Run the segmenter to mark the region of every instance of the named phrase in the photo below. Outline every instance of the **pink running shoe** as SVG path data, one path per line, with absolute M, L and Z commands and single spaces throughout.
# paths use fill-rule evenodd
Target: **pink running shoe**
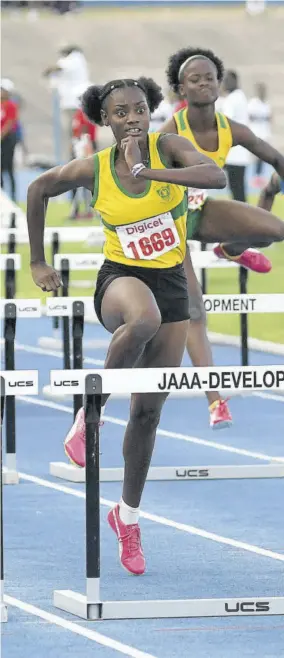
M 74 422 L 64 441 L 64 449 L 66 454 L 72 463 L 80 467 L 85 467 L 85 448 L 86 438 L 85 417 L 84 408 L 82 407 L 78 411 Z
M 86 430 L 85 421 L 84 406 L 78 411 L 74 422 L 70 430 L 65 439 L 64 443 L 64 447 L 65 453 L 73 464 L 80 467 L 85 468 L 85 460 Z M 101 420 L 99 425 L 102 426 L 105 422 Z M 102 413 L 104 412 L 104 408 L 102 408 Z
M 272 268 L 272 264 L 270 260 L 262 253 L 257 250 L 253 249 L 248 249 L 238 256 L 231 256 L 226 253 L 223 248 L 222 244 L 218 244 L 213 250 L 216 256 L 221 259 L 225 259 L 237 262 L 238 264 L 247 269 L 255 272 L 264 274 L 269 272 Z
M 142 575 L 145 571 L 146 565 L 141 543 L 141 536 L 140 529 L 138 524 L 128 525 L 123 524 L 119 515 L 119 503 L 108 513 L 108 522 L 110 526 L 117 535 L 119 543 L 119 555 L 121 564 L 129 573 L 136 575 Z
M 210 405 L 209 409 L 210 417 L 210 427 L 214 430 L 222 429 L 230 427 L 232 424 L 232 416 L 229 409 L 227 404 L 227 400 L 219 400 Z

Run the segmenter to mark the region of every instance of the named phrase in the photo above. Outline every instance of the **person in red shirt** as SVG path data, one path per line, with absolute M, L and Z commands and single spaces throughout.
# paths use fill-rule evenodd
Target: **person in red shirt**
M 81 139 L 83 135 L 88 135 L 90 141 L 92 145 L 92 150 L 93 154 L 97 149 L 96 142 L 96 137 L 97 129 L 95 125 L 89 121 L 81 108 L 80 108 L 75 111 L 73 116 L 72 123 L 72 133 L 73 139 Z
M 18 115 L 17 105 L 10 99 L 11 85 L 12 85 L 11 81 L 2 79 L 1 82 L 1 188 L 3 188 L 3 173 L 6 172 L 10 180 L 11 188 L 11 197 L 14 202 L 16 199 L 16 188 L 14 170 L 14 153 L 17 140 L 16 132 Z
M 88 157 L 96 152 L 97 148 L 96 140 L 97 130 L 96 126 L 91 122 L 88 119 L 81 108 L 79 108 L 74 113 L 72 120 L 72 154 L 74 158 L 83 158 Z M 77 219 L 79 215 L 79 207 L 78 190 L 73 191 L 72 207 L 69 219 Z M 93 213 L 90 207 L 90 196 L 87 190 L 83 189 L 85 208 L 85 212 L 83 217 L 89 218 L 93 218 Z

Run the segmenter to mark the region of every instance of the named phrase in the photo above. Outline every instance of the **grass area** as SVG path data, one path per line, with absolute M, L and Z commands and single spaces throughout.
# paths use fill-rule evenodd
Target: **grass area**
M 269 274 L 261 275 L 250 273 L 248 281 L 248 292 L 253 294 L 260 293 L 284 293 L 284 244 L 274 244 L 266 252 L 273 264 L 273 268 Z M 250 314 L 249 319 L 249 336 L 265 340 L 284 343 L 284 321 L 283 314 Z M 238 270 L 231 269 L 223 270 L 208 270 L 208 294 L 226 294 L 239 292 L 238 285 Z M 36 288 L 31 278 L 29 266 L 29 245 L 22 245 L 18 250 L 22 257 L 22 270 L 17 279 L 17 297 L 22 298 L 41 298 L 44 304 L 46 296 Z M 233 335 L 239 335 L 239 316 L 225 314 L 213 316 L 208 315 L 208 326 L 210 330 Z M 73 226 L 77 224 L 73 221 L 68 221 L 69 203 L 49 203 L 47 218 L 47 226 Z M 82 282 L 82 287 L 72 286 L 72 281 L 95 281 L 96 276 L 94 272 L 75 272 L 71 275 L 70 296 L 82 296 L 93 295 L 94 285 L 86 287 Z M 71 253 L 92 251 L 94 250 L 81 242 L 80 245 L 64 243 L 61 248 L 62 253 Z M 284 220 L 284 202 L 283 197 L 277 197 L 273 211 Z M 94 221 L 80 222 L 79 226 L 86 225 L 98 225 L 98 220 L 94 218 Z M 46 255 L 49 263 L 51 258 L 50 248 L 46 248 Z M 256 199 L 250 199 L 252 203 Z

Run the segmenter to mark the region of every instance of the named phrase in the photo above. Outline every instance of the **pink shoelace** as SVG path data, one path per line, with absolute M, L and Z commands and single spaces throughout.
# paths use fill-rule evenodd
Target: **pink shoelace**
M 129 530 L 126 534 L 121 536 L 120 539 L 121 542 L 126 539 L 128 540 L 128 544 L 127 549 L 129 554 L 140 549 L 140 539 L 141 535 L 139 526 L 135 524 L 131 526 L 128 526 Z

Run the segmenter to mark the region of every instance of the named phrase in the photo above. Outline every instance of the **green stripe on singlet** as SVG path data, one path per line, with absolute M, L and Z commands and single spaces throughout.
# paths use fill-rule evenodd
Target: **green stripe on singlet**
M 180 111 L 178 114 L 180 123 L 180 127 L 182 131 L 185 131 L 187 128 L 184 117 L 186 112 L 187 112 L 187 108 L 185 108 L 181 110 Z
M 227 126 L 224 115 L 220 113 L 217 113 L 219 118 L 220 123 L 220 127 L 226 129 L 227 127 Z

